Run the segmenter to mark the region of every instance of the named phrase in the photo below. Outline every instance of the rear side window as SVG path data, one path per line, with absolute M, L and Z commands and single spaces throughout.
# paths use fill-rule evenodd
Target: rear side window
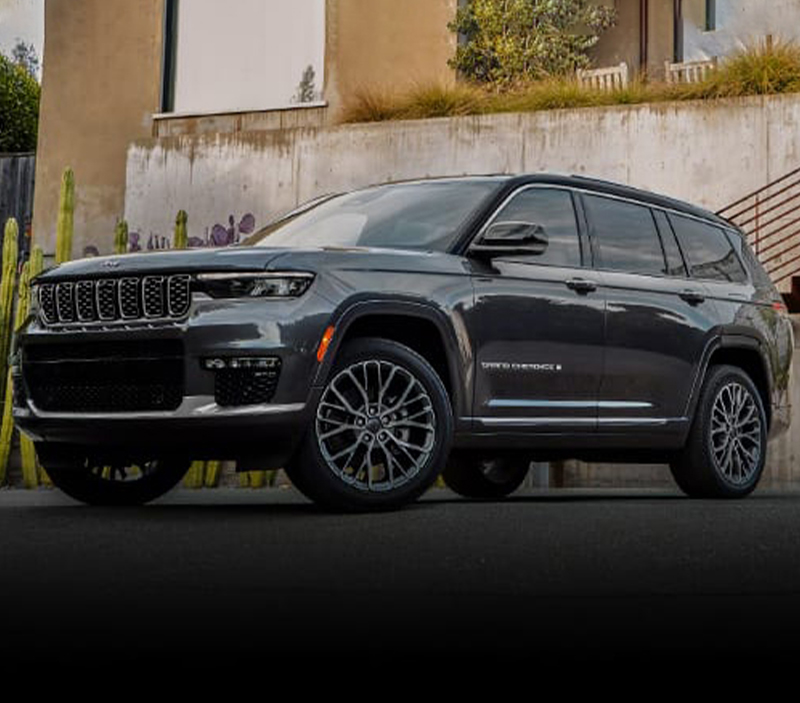
M 599 251 L 600 266 L 605 269 L 635 273 L 664 275 L 667 271 L 664 253 L 654 219 L 649 208 L 635 204 L 599 196 L 587 195 L 584 200 L 591 225 Z
M 548 243 L 544 253 L 530 258 L 531 263 L 555 266 L 574 267 L 581 267 L 581 248 L 576 216 L 572 195 L 568 191 L 556 189 L 530 188 L 521 192 L 505 205 L 494 220 L 493 224 L 509 222 L 523 222 L 539 225 L 543 228 Z
M 746 267 L 749 271 L 754 285 L 757 289 L 763 290 L 767 297 L 773 297 L 776 293 L 775 287 L 770 277 L 750 247 L 744 240 L 743 235 L 732 231 L 727 234 L 739 254 Z
M 702 279 L 742 283 L 747 281 L 747 275 L 730 241 L 722 229 L 693 219 L 671 214 L 670 219 L 681 247 L 688 260 L 691 276 Z

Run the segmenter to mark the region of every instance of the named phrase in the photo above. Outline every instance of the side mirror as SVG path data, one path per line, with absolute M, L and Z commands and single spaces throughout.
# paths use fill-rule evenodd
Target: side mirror
M 545 253 L 549 243 L 548 237 L 543 227 L 539 224 L 524 222 L 504 222 L 492 224 L 488 229 L 470 249 L 470 253 L 481 258 L 492 258 L 504 256 L 540 256 Z

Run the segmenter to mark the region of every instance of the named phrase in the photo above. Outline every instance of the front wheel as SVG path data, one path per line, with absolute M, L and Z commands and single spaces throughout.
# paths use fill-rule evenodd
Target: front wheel
M 44 459 L 43 464 L 48 475 L 56 487 L 74 499 L 86 504 L 100 506 L 134 506 L 146 504 L 164 495 L 178 484 L 188 470 L 189 462 L 169 459 L 154 459 L 127 466 L 118 464 L 110 465 L 102 465 L 86 458 L 76 458 L 74 466 L 68 466 L 60 462 L 49 466 Z
M 749 376 L 737 367 L 723 365 L 711 368 L 702 388 L 693 425 L 685 449 L 671 466 L 673 475 L 680 488 L 690 497 L 703 498 L 741 498 L 751 493 L 758 484 L 765 465 L 767 446 L 767 420 L 760 394 Z
M 399 508 L 415 500 L 435 481 L 446 461 L 453 431 L 452 411 L 447 391 L 436 372 L 424 358 L 404 345 L 384 339 L 361 339 L 349 344 L 343 350 L 320 397 L 312 423 L 297 454 L 287 468 L 288 475 L 298 489 L 315 502 L 329 508 L 347 510 L 382 510 Z

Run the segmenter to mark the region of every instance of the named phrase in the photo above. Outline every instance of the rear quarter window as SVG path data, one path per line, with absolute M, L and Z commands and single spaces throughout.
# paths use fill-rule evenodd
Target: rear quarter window
M 727 235 L 721 228 L 691 218 L 670 214 L 669 218 L 681 247 L 688 261 L 691 277 L 700 279 L 738 283 L 747 283 L 748 276 L 737 253 Z

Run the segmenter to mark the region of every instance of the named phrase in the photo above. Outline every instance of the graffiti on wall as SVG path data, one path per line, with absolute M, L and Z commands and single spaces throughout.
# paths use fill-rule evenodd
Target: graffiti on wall
M 233 246 L 240 243 L 242 239 L 255 232 L 257 223 L 256 218 L 252 213 L 248 213 L 238 219 L 232 213 L 228 218 L 227 225 L 219 224 L 205 227 L 205 233 L 203 237 L 193 236 L 188 239 L 188 248 L 205 248 Z M 145 237 L 140 231 L 131 231 L 129 235 L 129 252 L 167 250 L 172 248 L 172 237 L 155 232 L 151 232 Z M 94 245 L 87 245 L 83 252 L 84 257 L 92 257 L 101 255 L 98 247 Z

